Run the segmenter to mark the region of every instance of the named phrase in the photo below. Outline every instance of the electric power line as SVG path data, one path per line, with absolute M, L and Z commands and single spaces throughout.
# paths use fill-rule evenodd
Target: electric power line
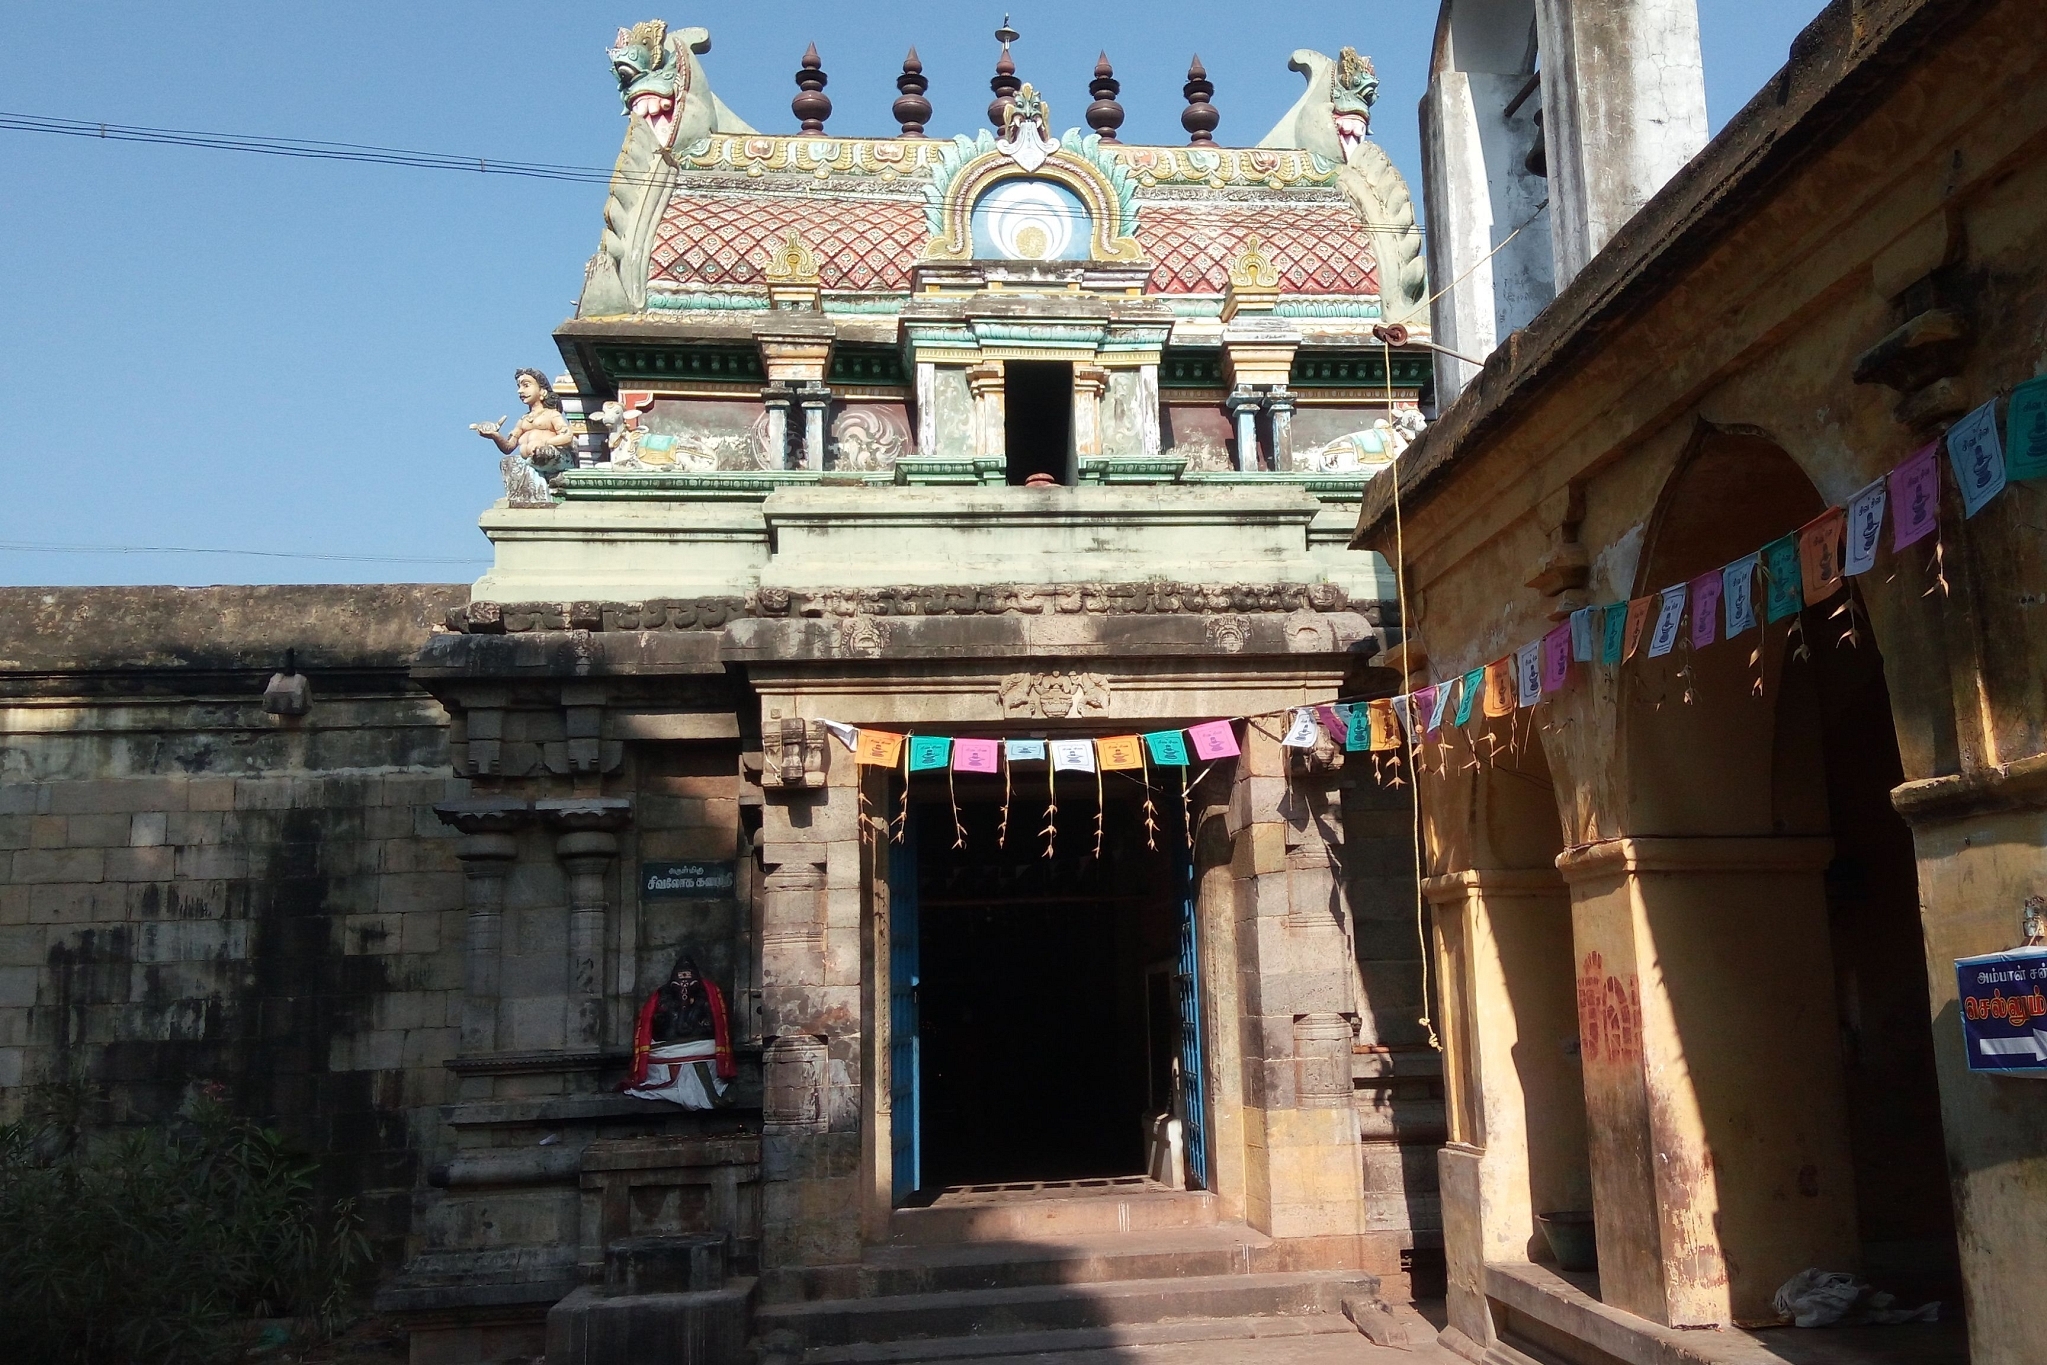
M 505 160 L 340 142 L 137 126 L 0 112 L 0 130 L 237 152 L 290 158 L 348 162 L 588 184 L 609 184 L 615 180 L 652 186 L 658 182 L 653 175 L 638 175 L 609 168 Z M 1422 224 L 1364 223 L 1367 229 L 1425 234 Z

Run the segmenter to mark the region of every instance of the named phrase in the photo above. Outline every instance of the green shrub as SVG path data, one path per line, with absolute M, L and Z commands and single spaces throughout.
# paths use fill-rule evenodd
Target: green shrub
M 0 1128 L 0 1359 L 51 1365 L 180 1365 L 228 1360 L 245 1349 L 240 1329 L 251 1318 L 303 1318 L 324 1334 L 339 1326 L 354 1281 L 369 1260 L 369 1248 L 350 1203 L 322 1209 L 314 1193 L 315 1162 L 291 1149 L 280 1134 L 232 1114 L 214 1093 L 199 1092 L 175 1124 L 96 1133 L 83 1121 L 84 1104 L 76 1087 L 44 1087 L 32 1102 L 29 1118 Z

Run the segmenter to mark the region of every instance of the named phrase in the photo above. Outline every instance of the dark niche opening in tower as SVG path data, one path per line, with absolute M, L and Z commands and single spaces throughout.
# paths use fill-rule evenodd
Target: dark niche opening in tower
M 1053 482 L 1071 485 L 1075 480 L 1071 463 L 1071 417 L 1073 374 L 1070 362 L 1010 361 L 1005 364 L 1005 446 L 1007 454 L 1007 482 L 1011 485 L 1025 485 L 1033 475 L 1047 475 Z

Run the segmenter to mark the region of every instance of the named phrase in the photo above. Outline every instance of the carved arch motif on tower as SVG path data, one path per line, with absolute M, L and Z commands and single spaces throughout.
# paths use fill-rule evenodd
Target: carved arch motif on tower
M 926 259 L 937 261 L 974 259 L 978 238 L 984 246 L 1001 238 L 1002 220 L 1014 219 L 1011 245 L 1015 259 L 1072 259 L 1117 262 L 1142 262 L 1145 254 L 1136 239 L 1135 185 L 1118 160 L 1100 150 L 1098 137 L 1068 130 L 1054 151 L 1031 171 L 1000 151 L 985 129 L 977 140 L 961 136 L 945 149 L 926 198 L 926 219 L 933 236 L 925 251 Z M 1071 195 L 1085 215 L 1085 242 L 1081 241 L 1082 222 L 1072 221 L 1074 242 L 1061 254 L 1051 250 L 1058 234 L 1037 219 L 1050 212 L 1072 213 Z M 1037 244 L 1044 254 L 1032 257 L 1026 248 Z

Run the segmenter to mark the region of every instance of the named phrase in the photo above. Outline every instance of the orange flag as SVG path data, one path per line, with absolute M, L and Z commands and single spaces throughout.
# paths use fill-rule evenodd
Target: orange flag
M 1801 529 L 1797 541 L 1805 604 L 1817 605 L 1833 595 L 1843 583 L 1841 551 L 1845 526 L 1845 513 L 1841 507 L 1832 507 Z
M 1390 697 L 1369 701 L 1367 710 L 1371 740 L 1371 749 L 1375 751 L 1398 749 L 1401 744 L 1400 733 L 1392 702 Z
M 856 763 L 862 765 L 874 765 L 892 768 L 900 762 L 904 736 L 899 733 L 862 729 L 857 732 Z
M 1653 607 L 1660 599 L 1653 595 L 1631 600 L 1627 606 L 1623 655 L 1623 660 L 1631 658 L 1636 651 L 1645 628 L 1650 618 Z
M 1518 688 L 1510 660 L 1502 660 L 1486 666 L 1484 685 L 1484 713 L 1488 718 L 1511 714 L 1518 706 Z
M 1136 735 L 1101 738 L 1096 741 L 1099 765 L 1102 770 L 1140 769 L 1143 765 L 1139 739 Z

